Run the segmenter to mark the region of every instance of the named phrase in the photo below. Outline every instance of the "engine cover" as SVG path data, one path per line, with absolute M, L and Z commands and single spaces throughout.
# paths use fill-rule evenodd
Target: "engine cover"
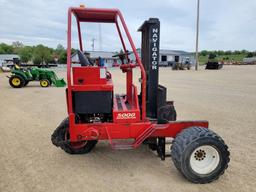
M 73 92 L 73 109 L 75 113 L 80 114 L 93 114 L 97 113 L 102 114 L 107 114 L 112 113 L 113 99 L 113 95 L 111 91 L 75 91 L 77 92 Z

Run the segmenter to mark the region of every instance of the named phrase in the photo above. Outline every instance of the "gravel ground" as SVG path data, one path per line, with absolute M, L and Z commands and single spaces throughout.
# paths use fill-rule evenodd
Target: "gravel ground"
M 87 191 L 153 191 L 197 192 L 201 191 L 214 192 L 227 192 L 246 191 L 251 192 L 256 190 L 256 96 L 256 66 L 224 66 L 224 69 L 217 71 L 206 71 L 202 69 L 198 71 L 173 71 L 169 68 L 160 68 L 160 82 L 168 88 L 168 99 L 175 101 L 179 120 L 191 120 L 204 119 L 209 120 L 211 129 L 221 135 L 230 148 L 231 154 L 230 166 L 222 177 L 213 183 L 202 185 L 190 183 L 181 176 L 174 166 L 170 158 L 163 162 L 145 146 L 132 150 L 112 151 L 107 142 L 99 142 L 91 154 L 73 156 L 65 153 L 51 144 L 50 136 L 59 123 L 66 117 L 66 108 L 64 88 L 40 88 L 38 82 L 31 83 L 24 89 L 14 89 L 9 86 L 6 74 L 0 73 L 0 117 L 1 121 L 0 128 L 0 192 L 35 192 L 40 191 L 44 192 Z M 117 90 L 123 90 L 124 84 L 124 75 L 117 69 L 113 69 L 112 73 Z M 65 76 L 65 72 L 61 71 L 59 76 Z

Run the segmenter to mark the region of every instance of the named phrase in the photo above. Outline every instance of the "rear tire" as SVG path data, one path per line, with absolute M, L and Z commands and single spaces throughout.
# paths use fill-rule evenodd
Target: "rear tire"
M 59 144 L 60 142 L 69 140 L 69 119 L 67 118 L 66 117 L 56 129 L 52 135 L 51 137 L 52 143 L 58 147 L 59 147 L 67 153 L 72 154 L 84 154 L 88 153 L 94 148 L 98 141 L 96 140 L 92 140 L 77 142 L 74 143 L 66 142 Z
M 23 78 L 20 76 L 16 75 L 12 75 L 9 79 L 9 83 L 11 87 L 16 88 L 21 88 L 25 85 L 25 81 L 24 78 Z
M 186 178 L 190 181 L 194 183 L 200 183 L 202 184 L 211 182 L 217 179 L 224 173 L 228 166 L 230 160 L 229 156 L 230 154 L 227 146 L 221 138 L 217 134 L 210 130 L 205 128 L 199 127 L 190 127 L 192 128 L 185 129 L 180 133 L 176 137 L 173 141 L 171 148 L 171 154 L 173 162 L 176 167 L 182 174 Z

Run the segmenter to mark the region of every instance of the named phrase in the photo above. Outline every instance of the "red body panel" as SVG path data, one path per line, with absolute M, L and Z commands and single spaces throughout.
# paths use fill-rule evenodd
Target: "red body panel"
M 92 67 L 88 66 L 86 67 L 73 67 L 73 84 L 76 85 L 82 85 L 99 84 L 105 84 L 107 83 L 106 74 L 106 69 L 104 68 L 96 67 Z
M 107 79 L 106 76 L 106 68 L 98 67 L 94 67 L 88 66 L 86 67 L 73 67 L 73 85 L 71 86 L 70 87 L 72 91 L 112 91 L 113 93 L 113 84 L 111 79 Z
M 139 137 L 141 133 L 142 133 L 149 129 L 153 126 L 154 131 L 150 135 L 149 137 L 174 137 L 182 130 L 189 127 L 198 126 L 208 128 L 208 121 L 177 121 L 171 122 L 167 124 L 158 124 L 153 122 L 147 121 L 148 122 L 130 123 L 103 123 L 81 124 L 73 124 L 72 131 L 70 137 L 71 141 L 86 140 L 93 140 L 97 139 L 101 140 L 116 139 L 127 139 L 131 138 L 135 139 Z M 108 135 L 107 131 L 109 133 L 109 137 Z

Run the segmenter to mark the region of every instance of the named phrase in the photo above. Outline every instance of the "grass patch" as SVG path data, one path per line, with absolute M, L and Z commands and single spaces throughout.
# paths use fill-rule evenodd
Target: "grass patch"
M 239 62 L 243 60 L 243 58 L 244 58 L 248 55 L 246 54 L 233 54 L 229 55 L 223 55 L 217 56 L 217 58 L 220 62 L 221 61 L 225 58 L 229 58 L 228 59 L 223 61 L 237 61 Z M 199 64 L 202 65 L 206 63 L 207 63 L 208 59 L 208 55 L 206 56 L 204 56 L 200 55 L 199 58 Z

